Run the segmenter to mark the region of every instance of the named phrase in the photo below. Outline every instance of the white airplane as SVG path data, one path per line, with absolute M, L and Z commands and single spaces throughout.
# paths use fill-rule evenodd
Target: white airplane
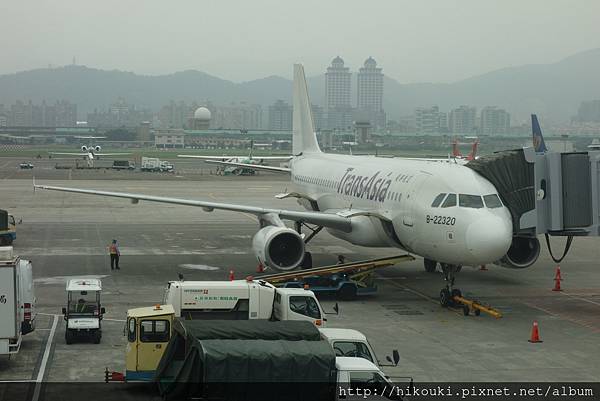
M 49 152 L 50 154 L 55 155 L 60 155 L 77 156 L 82 157 L 87 160 L 89 167 L 93 166 L 93 161 L 99 159 L 100 157 L 128 155 L 131 153 L 101 153 L 101 145 L 81 145 L 81 152 L 76 153 L 74 152 Z M 107 137 L 81 136 L 77 136 L 74 138 L 81 139 L 86 139 L 91 140 L 100 139 L 104 139 Z
M 284 156 L 254 156 L 253 154 L 254 146 L 258 145 L 252 139 L 250 142 L 250 150 L 248 156 L 215 156 L 193 155 L 178 155 L 179 158 L 192 158 L 204 160 L 207 163 L 220 165 L 217 172 L 222 174 L 229 173 L 240 175 L 254 174 L 256 169 L 252 166 L 263 166 L 266 161 L 273 161 L 287 162 L 292 159 L 292 155 Z M 244 164 L 246 168 L 235 165 L 237 164 Z
M 294 191 L 275 196 L 280 199 L 295 198 L 308 210 L 301 211 L 138 194 L 102 191 L 33 184 L 37 188 L 51 190 L 131 199 L 135 205 L 139 200 L 199 207 L 208 212 L 216 210 L 249 213 L 257 217 L 259 228 L 251 243 L 259 262 L 280 270 L 293 270 L 311 258 L 304 246 L 323 228 L 336 237 L 353 244 L 368 247 L 396 247 L 424 257 L 426 271 L 434 271 L 440 262 L 447 283 L 440 293 L 440 303 L 447 305 L 451 296 L 461 293 L 454 287 L 454 274 L 464 265 L 474 266 L 501 261 L 505 267 L 524 268 L 534 263 L 539 253 L 539 243 L 536 238 L 514 237 L 511 214 L 501 201 L 495 187 L 478 173 L 460 163 L 444 163 L 428 160 L 343 155 L 322 153 L 316 139 L 304 72 L 302 65 L 294 65 L 293 122 L 293 157 L 288 168 L 260 165 L 261 169 L 290 173 Z M 295 221 L 294 229 L 286 226 L 282 220 Z M 308 237 L 301 233 L 303 227 L 312 228 Z

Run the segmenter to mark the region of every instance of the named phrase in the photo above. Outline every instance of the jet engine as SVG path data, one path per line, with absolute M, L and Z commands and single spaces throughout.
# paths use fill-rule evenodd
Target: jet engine
M 279 270 L 289 271 L 294 269 L 300 265 L 304 257 L 304 242 L 301 236 L 295 231 L 287 227 L 275 226 L 269 225 L 259 230 L 254 237 L 252 245 L 255 254 L 262 263 Z
M 538 239 L 534 237 L 515 236 L 508 251 L 504 257 L 495 263 L 496 264 L 504 267 L 520 269 L 528 267 L 535 263 L 539 256 L 541 247 Z
M 96 152 L 100 152 L 101 150 L 101 146 L 98 145 L 97 144 L 94 148 Z
M 88 150 L 87 146 L 84 145 L 82 146 L 81 147 L 82 152 L 87 152 Z

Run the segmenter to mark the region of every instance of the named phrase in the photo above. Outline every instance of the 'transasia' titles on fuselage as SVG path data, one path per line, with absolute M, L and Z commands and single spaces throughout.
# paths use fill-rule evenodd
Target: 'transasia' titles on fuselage
M 381 202 L 385 200 L 392 181 L 390 177 L 394 172 L 390 172 L 386 175 L 381 175 L 381 170 L 371 175 L 350 174 L 356 170 L 351 167 L 346 170 L 344 175 L 340 181 L 337 189 L 337 193 L 358 198 Z M 411 175 L 403 175 L 399 177 L 403 182 L 407 183 L 414 177 Z

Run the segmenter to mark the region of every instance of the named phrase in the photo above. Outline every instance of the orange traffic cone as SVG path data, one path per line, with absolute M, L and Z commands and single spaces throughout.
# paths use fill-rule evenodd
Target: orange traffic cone
M 561 275 L 560 266 L 557 266 L 554 281 L 555 281 L 555 285 L 552 291 L 562 291 L 560 282 L 562 281 Z
M 234 280 L 234 272 L 235 271 L 231 270 L 229 272 L 229 280 L 232 281 Z
M 263 273 L 264 271 L 264 266 L 263 264 L 259 262 L 259 263 L 256 270 L 257 273 Z
M 539 333 L 539 329 L 537 321 L 534 321 L 533 324 L 531 335 L 531 337 L 528 341 L 531 343 L 539 343 L 543 342 L 540 338 Z

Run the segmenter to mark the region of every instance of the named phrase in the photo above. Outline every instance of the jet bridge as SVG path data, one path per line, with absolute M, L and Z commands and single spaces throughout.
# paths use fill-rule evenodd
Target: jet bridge
M 510 211 L 513 219 L 513 232 L 515 237 L 534 237 L 543 233 L 549 246 L 548 236 L 564 236 L 568 239 L 563 256 L 558 259 L 551 255 L 556 262 L 562 260 L 568 251 L 573 236 L 600 236 L 600 151 L 574 152 L 556 152 L 536 153 L 532 147 L 523 149 L 499 152 L 470 162 L 466 165 L 479 173 L 495 185 L 504 203 Z

